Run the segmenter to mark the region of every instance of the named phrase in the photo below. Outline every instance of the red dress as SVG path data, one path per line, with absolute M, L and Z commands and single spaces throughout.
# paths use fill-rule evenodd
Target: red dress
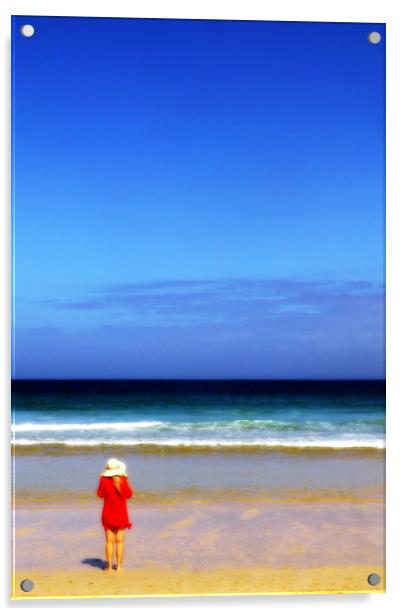
M 114 486 L 113 477 L 109 477 L 101 476 L 100 479 L 97 494 L 99 497 L 104 499 L 104 503 L 102 513 L 102 524 L 105 530 L 111 530 L 114 532 L 127 528 L 131 528 L 132 524 L 129 519 L 127 509 L 126 500 L 132 497 L 133 490 L 128 481 L 127 477 L 121 475 L 120 491 Z

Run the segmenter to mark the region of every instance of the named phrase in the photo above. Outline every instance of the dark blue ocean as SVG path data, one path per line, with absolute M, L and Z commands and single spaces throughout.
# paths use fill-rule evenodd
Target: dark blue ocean
M 121 445 L 135 448 L 144 446 L 181 447 L 209 447 L 213 448 L 253 446 L 266 447 L 326 447 L 337 448 L 368 447 L 383 448 L 385 432 L 385 398 L 384 383 L 375 381 L 299 381 L 103 381 L 14 381 L 12 397 L 13 409 L 13 442 L 21 446 L 44 445 L 62 445 L 70 447 L 94 447 L 102 445 Z

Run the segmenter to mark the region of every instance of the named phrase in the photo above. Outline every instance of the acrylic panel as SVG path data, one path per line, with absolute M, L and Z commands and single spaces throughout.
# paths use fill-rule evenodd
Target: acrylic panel
M 43 17 L 18 16 L 12 18 L 12 137 L 13 321 L 12 326 L 13 598 L 360 592 L 384 592 L 385 320 L 385 24 Z

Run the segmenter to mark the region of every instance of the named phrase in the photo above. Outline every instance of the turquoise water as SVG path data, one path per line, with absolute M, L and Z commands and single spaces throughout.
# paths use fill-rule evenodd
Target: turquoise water
M 178 386 L 170 392 L 154 383 L 148 387 L 138 388 L 111 387 L 97 389 L 96 385 L 85 388 L 82 384 L 71 382 L 65 387 L 20 387 L 13 391 L 13 441 L 20 446 L 45 445 L 65 445 L 71 447 L 95 447 L 101 445 L 125 445 L 133 448 L 148 445 L 168 447 L 198 447 L 222 448 L 227 446 L 296 447 L 331 447 L 335 448 L 364 447 L 384 448 L 385 424 L 385 397 L 378 387 L 362 387 L 360 392 L 346 383 L 328 392 L 314 385 L 301 391 L 291 387 L 287 393 L 285 383 L 282 388 L 254 388 L 246 387 L 226 388 Z

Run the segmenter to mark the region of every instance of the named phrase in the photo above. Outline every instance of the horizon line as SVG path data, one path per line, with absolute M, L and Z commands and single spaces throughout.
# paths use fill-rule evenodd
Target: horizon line
M 162 381 L 169 382 L 186 381 L 201 382 L 206 381 L 245 382 L 279 382 L 283 381 L 290 382 L 305 382 L 318 381 L 329 382 L 338 381 L 361 382 L 379 381 L 386 382 L 386 378 L 382 377 L 370 378 L 372 377 L 353 378 L 342 377 L 328 378 L 248 378 L 222 378 L 218 377 L 208 378 L 167 378 L 159 377 L 137 378 L 126 377 L 120 378 L 72 377 L 63 378 L 55 377 L 46 378 L 38 377 L 22 377 L 18 378 L 12 378 L 10 382 L 25 381 L 85 381 L 108 382 L 127 382 Z

